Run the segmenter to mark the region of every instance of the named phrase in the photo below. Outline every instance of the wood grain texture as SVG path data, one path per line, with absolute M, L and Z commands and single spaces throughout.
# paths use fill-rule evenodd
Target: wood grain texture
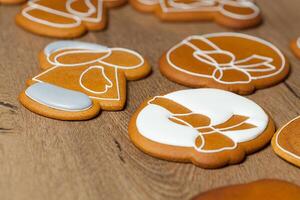
M 7 200 L 75 200 L 124 199 L 138 200 L 143 199 L 188 199 L 200 192 L 217 187 L 230 184 L 243 183 L 263 178 L 276 178 L 286 180 L 300 185 L 300 170 L 284 161 L 275 155 L 270 146 L 259 152 L 248 157 L 242 164 L 231 166 L 216 170 L 204 170 L 189 164 L 174 163 L 155 159 L 141 152 L 130 142 L 127 131 L 127 126 L 131 115 L 143 100 L 149 97 L 185 88 L 162 77 L 158 70 L 158 61 L 161 55 L 165 50 L 184 38 L 192 34 L 201 34 L 219 31 L 232 31 L 212 23 L 161 23 L 154 15 L 138 13 L 128 5 L 110 12 L 109 26 L 105 31 L 89 33 L 78 40 L 100 43 L 109 46 L 118 46 L 130 48 L 138 51 L 148 58 L 153 68 L 153 73 L 145 80 L 129 82 L 128 87 L 128 100 L 126 108 L 120 112 L 104 112 L 98 117 L 92 120 L 81 122 L 67 122 L 54 120 L 39 116 L 30 112 L 20 105 L 17 99 L 19 93 L 25 88 L 25 80 L 40 72 L 38 64 L 38 53 L 46 44 L 56 40 L 38 36 L 24 31 L 15 25 L 14 17 L 19 10 L 19 6 L 6 6 L 0 5 L 0 12 L 0 120 L 0 199 Z M 289 49 L 289 41 L 300 36 L 300 0 L 257 0 L 264 14 L 264 23 L 257 28 L 246 30 L 241 32 L 262 37 L 272 42 L 286 54 L 292 66 L 292 72 L 286 81 L 274 87 L 258 91 L 249 97 L 265 108 L 273 117 L 278 128 L 300 113 L 300 60 L 296 59 Z

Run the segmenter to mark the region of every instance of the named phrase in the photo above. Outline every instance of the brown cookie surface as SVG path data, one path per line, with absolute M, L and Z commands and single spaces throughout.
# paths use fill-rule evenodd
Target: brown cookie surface
M 146 100 L 133 115 L 129 124 L 129 135 L 134 144 L 144 152 L 152 156 L 170 161 L 187 162 L 191 162 L 200 167 L 205 168 L 218 168 L 230 164 L 234 164 L 242 162 L 246 155 L 254 152 L 260 149 L 268 143 L 272 137 L 275 131 L 273 122 L 261 107 L 253 102 L 243 97 L 230 92 L 216 89 L 191 89 L 173 92 L 163 96 L 159 96 Z
M 106 27 L 107 19 L 107 8 L 118 6 L 123 4 L 127 1 L 125 0 L 54 0 L 37 0 L 33 1 L 30 1 L 25 5 L 21 11 L 16 17 L 16 23 L 24 29 L 39 35 L 61 38 L 72 38 L 80 36 L 89 30 L 101 30 Z
M 165 52 L 160 61 L 160 70 L 162 74 L 172 81 L 191 87 L 209 87 L 218 88 L 242 94 L 248 94 L 253 92 L 257 89 L 265 88 L 281 82 L 288 74 L 289 70 L 289 64 L 285 57 L 277 47 L 266 41 L 256 37 L 239 33 L 224 32 L 226 33 L 215 33 L 203 35 L 196 35 L 188 37 Z
M 25 2 L 27 0 L 0 0 L 0 3 L 7 4 L 17 4 Z
M 191 200 L 255 200 L 296 200 L 300 199 L 300 186 L 284 181 L 278 180 L 267 179 L 265 180 L 260 180 L 253 182 L 245 184 L 235 185 L 214 189 L 210 191 L 200 194 Z
M 145 77 L 151 70 L 146 60 L 138 53 L 128 49 L 122 48 L 110 48 L 96 44 L 71 41 L 60 41 L 49 44 L 40 54 L 40 63 L 41 67 L 44 71 L 28 81 L 28 88 L 21 93 L 20 98 L 21 103 L 27 108 L 32 111 L 47 117 L 64 120 L 79 120 L 90 119 L 99 113 L 100 109 L 107 110 L 121 110 L 124 106 L 126 99 L 126 80 L 136 80 Z
M 296 118 L 292 120 L 285 125 L 279 130 L 277 131 L 272 140 L 272 146 L 276 154 L 278 155 L 285 160 L 299 167 L 300 167 L 300 117 L 296 117 Z
M 241 1 L 237 0 L 231 0 L 227 1 L 219 0 L 206 1 L 198 0 L 130 0 L 131 5 L 138 10 L 144 12 L 152 12 L 156 14 L 161 20 L 170 21 L 208 21 L 206 20 L 214 21 L 221 25 L 233 28 L 246 28 L 254 26 L 260 23 L 262 19 L 261 16 L 260 10 L 254 2 L 250 0 Z

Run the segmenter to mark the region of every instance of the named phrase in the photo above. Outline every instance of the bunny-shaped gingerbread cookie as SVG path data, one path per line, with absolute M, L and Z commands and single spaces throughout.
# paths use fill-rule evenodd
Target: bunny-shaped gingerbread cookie
M 100 109 L 109 110 L 119 110 L 123 108 L 126 98 L 126 80 L 137 80 L 147 75 L 150 71 L 150 67 L 143 57 L 134 51 L 122 48 L 110 48 L 95 44 L 71 41 L 60 41 L 49 44 L 40 55 L 40 63 L 44 71 L 28 81 L 29 87 L 21 93 L 20 100 L 23 105 L 30 110 L 39 114 L 52 118 L 67 120 L 82 120 L 91 118 L 98 114 Z
M 33 0 L 27 2 L 27 3 L 16 17 L 16 21 L 18 25 L 31 32 L 45 36 L 63 38 L 72 38 L 80 36 L 89 30 L 101 30 L 106 27 L 107 19 L 107 8 L 119 6 L 127 1 L 125 0 L 56 0 Z

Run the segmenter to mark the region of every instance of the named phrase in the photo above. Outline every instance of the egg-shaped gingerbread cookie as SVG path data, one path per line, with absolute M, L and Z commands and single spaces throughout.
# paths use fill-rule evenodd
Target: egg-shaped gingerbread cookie
M 164 53 L 160 61 L 160 72 L 169 79 L 175 82 L 191 87 L 209 87 L 222 89 L 241 94 L 249 94 L 253 92 L 257 89 L 265 88 L 276 84 L 283 80 L 288 75 L 289 69 L 289 65 L 287 59 L 279 49 L 271 43 L 257 37 L 239 33 L 225 32 L 227 33 L 216 33 L 201 35 L 196 35 L 188 37 L 171 48 Z
M 278 155 L 285 160 L 299 167 L 300 167 L 300 116 L 298 116 L 286 124 L 281 128 L 277 131 L 272 140 L 272 146 L 276 154 Z
M 273 179 L 263 179 L 265 180 L 260 180 L 244 184 L 240 184 L 218 188 L 202 193 L 192 199 L 193 200 L 255 200 L 296 200 L 300 199 L 300 188 L 298 185 L 285 181 Z
M 155 157 L 171 161 L 186 162 L 191 162 L 200 167 L 207 168 L 218 168 L 223 166 L 242 162 L 246 155 L 253 153 L 269 143 L 275 131 L 274 123 L 269 116 L 262 108 L 252 101 L 246 98 L 227 91 L 216 89 L 190 89 L 173 92 L 162 96 L 156 96 L 145 101 L 138 109 L 132 117 L 129 126 L 129 135 L 132 141 L 139 149 L 148 154 Z

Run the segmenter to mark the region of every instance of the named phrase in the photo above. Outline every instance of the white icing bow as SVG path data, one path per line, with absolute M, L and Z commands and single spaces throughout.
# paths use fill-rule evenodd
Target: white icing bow
M 237 60 L 234 54 L 228 51 L 217 49 L 215 50 L 211 50 L 207 51 L 197 50 L 194 52 L 193 56 L 199 60 L 199 61 L 214 67 L 215 69 L 211 77 L 218 82 L 223 83 L 231 84 L 240 83 L 249 83 L 253 79 L 255 79 L 255 76 L 249 73 L 261 72 L 262 73 L 272 71 L 276 69 L 274 65 L 272 65 L 273 59 L 271 58 L 254 54 L 249 57 L 245 58 L 246 59 Z M 229 75 L 234 71 L 234 76 Z M 226 76 L 227 73 L 230 77 L 230 80 Z

